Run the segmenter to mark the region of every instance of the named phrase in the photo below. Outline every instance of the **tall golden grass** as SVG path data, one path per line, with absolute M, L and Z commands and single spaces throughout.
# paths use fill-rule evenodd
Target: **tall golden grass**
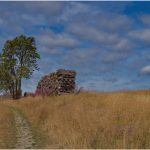
M 13 117 L 8 107 L 6 107 L 1 101 L 0 106 L 0 146 L 1 150 L 3 148 L 12 148 L 13 146 L 14 139 L 13 135 L 14 137 L 13 130 Z
M 77 94 L 66 95 L 53 97 L 49 97 L 23 98 L 22 100 L 9 102 L 9 104 L 19 108 L 25 113 L 31 123 L 38 128 L 45 138 L 45 144 L 42 148 L 114 148 L 118 149 L 125 148 L 150 148 L 150 91 L 135 91 L 133 92 L 125 92 L 103 93 L 92 93 L 88 92 Z

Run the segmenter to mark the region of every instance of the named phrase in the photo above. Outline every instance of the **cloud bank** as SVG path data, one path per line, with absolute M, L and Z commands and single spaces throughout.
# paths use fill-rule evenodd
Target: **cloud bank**
M 27 91 L 29 90 L 34 91 L 38 81 L 42 76 L 60 68 L 73 69 L 77 71 L 77 83 L 79 87 L 81 86 L 87 89 L 101 91 L 108 91 L 126 89 L 135 89 L 150 88 L 150 76 L 145 75 L 150 73 L 150 54 L 149 50 L 150 44 L 150 13 L 148 8 L 150 8 L 150 2 L 53 2 L 0 2 L 0 30 L 1 34 L 0 41 L 0 51 L 3 47 L 5 41 L 21 34 L 35 37 L 38 50 L 41 56 L 41 60 L 39 61 L 40 71 L 34 73 L 33 77 L 28 81 L 24 81 L 23 91 Z

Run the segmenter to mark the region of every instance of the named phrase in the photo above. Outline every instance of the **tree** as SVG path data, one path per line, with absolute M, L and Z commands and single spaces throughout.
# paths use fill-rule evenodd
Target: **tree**
M 11 75 L 9 73 L 7 69 L 6 71 L 6 66 L 5 68 L 3 63 L 0 63 L 0 92 L 6 92 L 7 94 L 8 90 L 10 93 L 11 87 L 10 87 L 12 80 Z
M 39 70 L 37 62 L 38 59 L 40 59 L 40 55 L 38 54 L 36 46 L 34 37 L 27 37 L 23 35 L 17 37 L 12 40 L 6 41 L 6 42 L 2 51 L 1 58 L 1 66 L 3 62 L 3 66 L 6 70 L 6 73 L 10 75 L 11 77 L 11 87 L 9 90 L 15 99 L 20 98 L 22 91 L 21 89 L 22 85 L 22 80 L 23 78 L 28 79 L 30 78 L 35 70 Z
M 13 83 L 14 85 L 13 77 L 11 73 L 12 67 L 13 67 L 15 63 L 15 59 L 10 58 L 12 57 L 12 52 L 14 52 L 10 50 L 10 46 L 9 48 L 9 55 L 6 56 L 5 53 L 2 53 L 0 56 L 0 90 L 7 93 L 9 90 L 9 94 L 10 92 L 13 96 L 14 91 L 13 93 Z

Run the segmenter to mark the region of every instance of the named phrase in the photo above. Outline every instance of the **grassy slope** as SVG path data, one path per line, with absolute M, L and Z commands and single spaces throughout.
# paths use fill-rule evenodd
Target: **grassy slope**
M 43 141 L 45 141 L 41 147 L 42 148 L 150 148 L 150 91 L 136 91 L 132 92 L 126 92 L 104 93 L 83 93 L 76 95 L 67 95 L 55 97 L 44 98 L 27 98 L 20 101 L 10 102 L 3 102 L 19 108 L 25 113 L 32 125 L 38 129 L 39 133 L 42 133 Z

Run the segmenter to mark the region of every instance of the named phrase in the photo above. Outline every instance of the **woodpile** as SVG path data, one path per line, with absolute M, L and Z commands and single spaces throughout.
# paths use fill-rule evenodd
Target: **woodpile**
M 24 95 L 24 97 L 34 97 L 36 95 L 34 93 L 30 92 L 25 92 Z
M 55 72 L 45 76 L 39 81 L 36 91 L 36 95 L 59 95 L 65 93 L 73 93 L 75 90 L 75 82 L 76 72 L 71 70 L 68 70 L 60 69 Z

